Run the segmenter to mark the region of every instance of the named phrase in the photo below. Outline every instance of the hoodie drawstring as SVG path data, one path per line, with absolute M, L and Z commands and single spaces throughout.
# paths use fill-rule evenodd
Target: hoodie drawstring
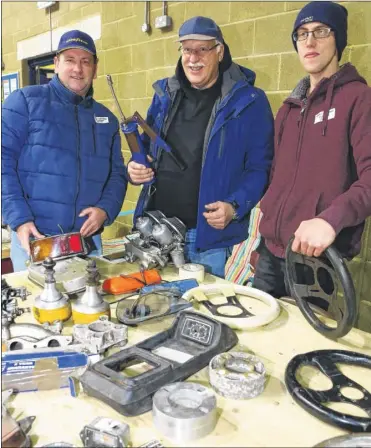
M 331 106 L 334 89 L 336 80 L 336 78 L 333 78 L 330 83 L 327 92 L 325 100 L 324 109 L 324 115 L 322 129 L 322 136 L 325 136 L 326 134 L 327 127 L 328 123 L 328 119 Z

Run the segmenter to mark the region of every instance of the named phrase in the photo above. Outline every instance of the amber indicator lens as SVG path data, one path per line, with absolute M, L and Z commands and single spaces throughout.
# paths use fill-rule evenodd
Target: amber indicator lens
M 46 257 L 50 257 L 54 259 L 65 258 L 72 256 L 86 253 L 86 251 L 81 234 L 79 233 L 70 233 L 68 234 L 63 234 L 31 241 L 30 244 L 30 249 L 31 259 L 33 263 L 41 263 Z

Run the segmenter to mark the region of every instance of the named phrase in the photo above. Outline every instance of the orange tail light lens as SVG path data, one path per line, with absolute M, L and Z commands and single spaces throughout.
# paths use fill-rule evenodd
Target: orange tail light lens
M 32 262 L 36 264 L 44 261 L 46 257 L 50 257 L 54 259 L 59 259 L 84 254 L 86 254 L 86 248 L 81 234 L 76 232 L 48 237 L 31 241 L 30 244 L 30 253 Z
M 109 294 L 121 294 L 134 292 L 140 289 L 144 286 L 148 285 L 161 283 L 161 277 L 158 271 L 153 269 L 140 272 L 124 275 L 107 279 L 103 282 L 102 287 L 103 291 Z

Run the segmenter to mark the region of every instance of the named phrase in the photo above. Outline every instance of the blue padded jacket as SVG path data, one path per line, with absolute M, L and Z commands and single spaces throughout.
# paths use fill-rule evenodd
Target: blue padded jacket
M 228 247 L 246 239 L 248 234 L 250 210 L 256 205 L 263 195 L 267 185 L 273 154 L 274 136 L 274 122 L 272 112 L 267 97 L 262 90 L 254 87 L 255 73 L 248 69 L 233 63 L 223 74 L 221 97 L 216 101 L 205 133 L 197 219 L 196 246 L 197 250 L 202 251 L 214 248 Z M 158 81 L 154 84 L 155 94 L 147 116 L 147 123 L 164 138 L 177 109 L 180 85 L 175 76 Z M 203 216 L 205 205 L 216 201 L 233 202 L 238 205 L 237 213 L 238 219 L 233 221 L 222 230 L 211 227 Z M 135 213 L 135 218 L 140 215 L 147 206 L 151 191 L 150 187 L 144 186 L 141 192 Z M 161 149 L 144 135 L 143 141 L 156 164 L 161 162 Z
M 56 74 L 49 84 L 40 86 L 29 86 L 16 91 L 7 98 L 2 107 L 2 205 L 3 221 L 14 230 L 26 222 L 33 221 L 40 233 L 52 235 L 64 232 L 79 231 L 87 217 L 79 217 L 79 213 L 85 208 L 91 206 L 98 207 L 106 211 L 108 218 L 103 225 L 110 225 L 119 213 L 124 199 L 127 185 L 117 118 L 105 107 L 92 99 L 92 88 L 84 99 L 65 88 Z

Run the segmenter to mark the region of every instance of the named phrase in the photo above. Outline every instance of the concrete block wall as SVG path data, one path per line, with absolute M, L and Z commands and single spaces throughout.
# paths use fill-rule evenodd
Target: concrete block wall
M 50 20 L 52 29 L 72 24 L 92 15 L 101 15 L 102 37 L 96 42 L 100 58 L 98 76 L 95 85 L 95 97 L 116 113 L 105 78 L 105 74 L 111 74 L 123 110 L 128 116 L 137 110 L 144 116 L 152 98 L 152 83 L 156 80 L 173 74 L 179 55 L 176 41 L 178 27 L 187 19 L 196 15 L 205 15 L 211 17 L 220 25 L 235 62 L 255 70 L 257 75 L 256 85 L 265 90 L 275 113 L 300 78 L 304 75 L 291 42 L 290 34 L 297 12 L 307 2 L 287 1 L 265 2 L 241 1 L 168 2 L 168 13 L 174 22 L 171 30 L 157 30 L 154 25 L 156 16 L 162 15 L 162 2 L 150 2 L 150 23 L 152 31 L 148 34 L 140 31 L 144 20 L 144 2 L 138 1 L 104 2 L 58 2 L 50 11 L 37 9 L 36 2 L 14 2 L 2 1 L 2 56 L 5 67 L 4 73 L 20 70 L 22 85 L 26 84 L 26 73 L 22 73 L 22 61 L 18 61 L 16 50 L 17 42 L 49 30 Z M 341 62 L 352 62 L 371 85 L 371 2 L 346 1 L 341 3 L 348 8 L 349 16 L 349 30 L 348 45 Z M 364 246 L 361 256 L 351 263 L 351 268 L 364 303 L 362 313 L 371 323 L 371 303 L 368 297 L 371 285 L 371 236 L 369 225 L 364 237 Z M 132 214 L 120 218 L 103 234 L 107 239 L 125 234 L 131 228 Z M 122 211 L 133 210 L 139 194 L 139 187 L 129 186 Z M 123 138 L 122 148 L 126 161 L 130 157 L 126 143 Z

